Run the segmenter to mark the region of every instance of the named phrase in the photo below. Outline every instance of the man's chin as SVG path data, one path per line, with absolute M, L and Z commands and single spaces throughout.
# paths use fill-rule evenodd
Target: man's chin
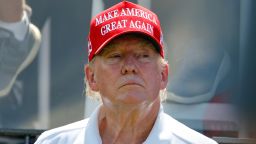
M 133 93 L 129 94 L 121 95 L 122 96 L 118 97 L 118 101 L 123 104 L 128 105 L 136 105 L 144 103 L 148 101 L 148 100 L 147 96 L 138 94 L 139 93 L 135 94 L 131 94 Z

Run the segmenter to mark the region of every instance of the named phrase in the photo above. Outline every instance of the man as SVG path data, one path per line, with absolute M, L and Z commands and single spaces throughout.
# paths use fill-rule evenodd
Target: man
M 80 143 L 93 144 L 98 144 L 102 143 L 107 144 L 119 143 L 136 144 L 167 144 L 171 143 L 184 144 L 216 144 L 216 142 L 200 134 L 180 123 L 171 117 L 164 113 L 161 103 L 161 95 L 167 86 L 168 78 L 168 65 L 164 58 L 163 43 L 163 39 L 159 20 L 155 14 L 147 9 L 127 1 L 123 1 L 97 15 L 91 22 L 88 46 L 88 54 L 89 64 L 85 66 L 85 71 L 88 93 L 93 94 L 99 97 L 102 103 L 89 118 L 66 126 L 47 131 L 38 138 L 36 144 L 48 143 L 61 144 Z

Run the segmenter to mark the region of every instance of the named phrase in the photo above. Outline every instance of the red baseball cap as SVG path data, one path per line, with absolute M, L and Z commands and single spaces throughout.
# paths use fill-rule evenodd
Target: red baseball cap
M 163 38 L 162 31 L 160 26 L 160 22 L 156 14 L 149 10 L 139 5 L 127 1 L 123 1 L 100 13 L 92 19 L 90 26 L 90 30 L 88 38 L 88 58 L 90 62 L 95 55 L 99 53 L 110 41 L 119 36 L 123 34 L 130 33 L 137 33 L 142 34 L 150 38 L 157 48 L 158 51 L 161 56 L 164 57 L 163 44 Z

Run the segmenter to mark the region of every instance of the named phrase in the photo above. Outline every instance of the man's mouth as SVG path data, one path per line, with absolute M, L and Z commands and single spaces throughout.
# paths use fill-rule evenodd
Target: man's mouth
M 142 80 L 136 79 L 125 79 L 122 83 L 121 81 L 121 86 L 119 87 L 130 86 L 138 86 L 143 87 L 143 85 L 141 81 Z
M 138 83 L 132 82 L 128 82 L 126 83 L 125 83 L 121 86 L 131 86 L 136 85 L 134 86 L 138 85 L 136 86 L 142 86 Z

